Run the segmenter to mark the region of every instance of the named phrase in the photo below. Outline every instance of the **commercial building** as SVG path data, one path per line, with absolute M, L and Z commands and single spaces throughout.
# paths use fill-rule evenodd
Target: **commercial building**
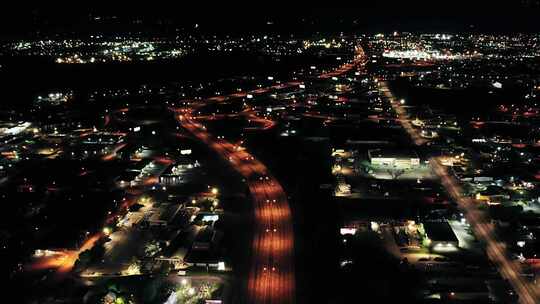
M 459 241 L 448 222 L 445 220 L 443 221 L 438 221 L 424 222 L 423 226 L 430 248 L 435 251 L 449 251 L 457 249 L 459 246 Z
M 420 159 L 417 154 L 413 151 L 386 149 L 374 149 L 368 151 L 368 157 L 371 165 L 376 166 L 388 168 L 403 169 L 417 168 L 420 164 Z
M 119 176 L 115 179 L 116 186 L 121 188 L 128 187 L 132 187 L 136 186 L 136 179 L 139 175 L 139 173 L 135 171 L 125 171 Z
M 185 262 L 198 267 L 204 267 L 208 268 L 219 269 L 224 266 L 220 266 L 223 260 L 221 249 L 221 241 L 223 237 L 223 232 L 216 230 L 211 226 L 206 226 L 199 230 L 196 236 L 184 259 Z
M 199 162 L 197 160 L 193 161 L 188 158 L 180 158 L 175 164 L 168 167 L 160 176 L 160 184 L 167 186 L 174 186 L 186 182 L 186 176 L 189 170 L 196 168 L 200 166 Z
M 490 185 L 483 191 L 479 192 L 475 195 L 476 200 L 487 202 L 489 204 L 497 204 L 505 200 L 506 200 L 510 199 L 510 195 L 503 188 L 496 186 Z
M 183 206 L 179 204 L 167 204 L 163 203 L 158 207 L 151 209 L 145 217 L 145 222 L 150 226 L 166 226 L 172 223 Z

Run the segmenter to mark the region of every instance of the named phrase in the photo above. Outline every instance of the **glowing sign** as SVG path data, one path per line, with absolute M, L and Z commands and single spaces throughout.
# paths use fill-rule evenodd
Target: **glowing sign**
M 214 222 L 218 220 L 219 218 L 219 216 L 217 215 L 205 215 L 202 217 L 202 221 L 205 222 Z
M 354 235 L 356 233 L 357 229 L 355 228 L 341 228 L 340 230 L 340 234 L 343 235 L 348 235 L 346 234 Z

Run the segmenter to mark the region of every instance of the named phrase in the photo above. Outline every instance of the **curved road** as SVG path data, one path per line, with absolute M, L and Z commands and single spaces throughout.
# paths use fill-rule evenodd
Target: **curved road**
M 248 303 L 294 303 L 295 291 L 294 266 L 294 238 L 291 214 L 286 195 L 281 186 L 274 177 L 270 175 L 266 167 L 259 161 L 247 152 L 224 140 L 215 138 L 208 133 L 205 127 L 193 120 L 189 113 L 176 116 L 183 127 L 216 152 L 224 159 L 230 162 L 231 166 L 245 178 L 253 199 L 254 207 L 255 225 L 252 249 L 252 264 L 248 280 Z
M 236 145 L 221 139 L 216 138 L 209 134 L 204 126 L 196 122 L 192 114 L 195 107 L 189 109 L 177 109 L 177 119 L 184 128 L 230 163 L 232 167 L 244 177 L 248 186 L 253 199 L 255 223 L 252 247 L 252 263 L 248 278 L 247 295 L 246 303 L 276 303 L 283 304 L 295 302 L 294 242 L 294 236 L 291 213 L 285 192 L 276 179 L 271 175 L 263 164 L 243 149 L 239 149 Z M 363 50 L 359 47 L 352 62 L 339 67 L 333 71 L 320 75 L 319 78 L 327 78 L 341 75 L 357 67 L 364 67 L 365 57 Z M 222 96 L 215 96 L 206 100 L 220 102 L 232 97 L 245 97 L 248 93 L 255 94 L 262 94 L 274 89 L 280 89 L 300 85 L 302 82 L 295 81 L 258 89 L 248 92 L 243 92 Z M 262 125 L 264 130 L 275 124 L 265 121 Z M 251 112 L 250 119 L 257 119 Z

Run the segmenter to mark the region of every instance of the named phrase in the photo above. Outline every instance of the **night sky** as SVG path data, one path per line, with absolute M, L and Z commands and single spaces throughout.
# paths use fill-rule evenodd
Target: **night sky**
M 346 2 L 341 3 L 342 7 L 314 7 L 283 2 L 249 3 L 226 6 L 222 4 L 212 5 L 185 6 L 168 4 L 162 5 L 145 2 L 140 4 L 133 2 L 128 6 L 113 5 L 89 7 L 53 5 L 4 9 L 0 13 L 0 37 L 5 38 L 31 37 L 57 33 L 136 32 L 165 32 L 177 29 L 186 30 L 194 30 L 194 25 L 198 24 L 197 31 L 212 33 L 241 34 L 247 31 L 258 32 L 303 33 L 346 31 L 442 31 L 452 32 L 459 31 L 486 32 L 540 32 L 540 23 L 538 19 L 540 12 L 540 0 L 474 1 L 448 1 L 386 1 L 375 4 L 352 5 Z

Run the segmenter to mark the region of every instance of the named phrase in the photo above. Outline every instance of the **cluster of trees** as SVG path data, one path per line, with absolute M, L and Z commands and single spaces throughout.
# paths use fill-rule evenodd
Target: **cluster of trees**
M 374 232 L 368 231 L 358 233 L 353 237 L 349 238 L 345 244 L 345 255 L 353 262 L 342 268 L 339 277 L 338 291 L 335 300 L 339 302 L 355 302 L 359 297 L 373 303 L 409 303 L 416 302 L 416 292 L 420 287 L 423 279 L 420 273 L 409 267 L 405 261 L 401 261 L 387 251 L 379 236 Z
M 80 253 L 78 258 L 74 265 L 74 272 L 80 272 L 87 268 L 90 265 L 102 259 L 105 253 L 104 240 L 100 240 L 90 249 L 84 251 Z

